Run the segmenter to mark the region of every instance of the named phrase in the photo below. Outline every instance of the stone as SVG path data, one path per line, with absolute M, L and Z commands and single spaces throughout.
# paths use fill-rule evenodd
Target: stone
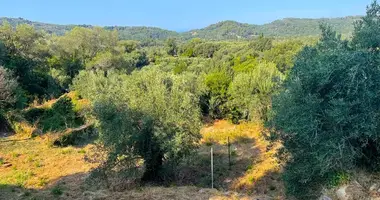
M 340 200 L 362 200 L 369 199 L 368 193 L 366 191 L 364 187 L 360 185 L 357 181 L 355 181 L 351 183 L 351 184 L 340 187 L 336 192 L 337 198 Z
M 369 191 L 374 191 L 378 189 L 378 185 L 376 183 L 372 185 L 369 189 Z
M 105 199 L 109 196 L 106 194 L 101 190 L 95 192 L 89 191 L 85 191 L 83 194 L 83 196 L 87 197 L 84 199 L 93 200 L 100 200 Z
M 331 198 L 325 195 L 324 195 L 320 197 L 320 200 L 333 200 Z
M 227 183 L 233 182 L 232 181 L 232 179 L 226 178 L 228 179 L 226 179 L 222 182 Z
M 2 167 L 7 168 L 12 166 L 12 164 L 10 163 L 6 163 L 2 165 L 4 166 Z
M 40 136 L 43 134 L 43 131 L 39 129 L 34 129 L 31 134 L 31 137 L 35 137 Z
M 346 195 L 346 190 L 348 186 L 343 186 L 339 188 L 336 192 L 337 198 L 340 200 L 348 200 L 347 193 Z

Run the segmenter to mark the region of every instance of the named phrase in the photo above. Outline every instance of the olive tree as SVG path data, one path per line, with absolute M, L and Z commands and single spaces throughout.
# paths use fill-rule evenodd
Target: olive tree
M 12 77 L 12 73 L 6 69 L 1 66 L 0 67 L 0 110 L 1 110 L 8 105 L 9 105 L 16 102 L 15 91 L 18 85 L 16 80 Z
M 131 160 L 136 160 L 140 158 L 144 160 L 145 171 L 142 180 L 156 180 L 162 178 L 161 174 L 164 164 L 174 166 L 185 156 L 191 153 L 195 148 L 200 137 L 199 131 L 200 127 L 200 116 L 198 86 L 195 76 L 179 76 L 153 69 L 146 69 L 140 71 L 136 71 L 129 75 L 121 75 L 112 73 L 107 77 L 95 74 L 95 72 L 82 72 L 75 81 L 74 87 L 79 93 L 93 102 L 95 115 L 99 121 L 100 138 L 104 145 L 110 152 L 108 161 L 111 165 L 118 162 L 121 155 Z
M 317 46 L 304 48 L 297 57 L 295 64 L 285 83 L 285 87 L 279 95 L 274 98 L 272 118 L 269 124 L 273 131 L 272 137 L 282 141 L 283 147 L 280 156 L 286 164 L 284 176 L 288 193 L 300 199 L 307 199 L 314 198 L 320 195 L 320 189 L 338 174 L 354 169 L 359 166 L 378 167 L 380 159 L 380 100 L 380 65 L 378 52 L 373 52 L 372 49 L 380 46 L 367 47 L 365 40 L 354 40 L 352 49 L 347 41 L 342 41 L 338 35 L 328 27 L 322 27 L 322 36 Z M 372 7 L 379 7 L 375 3 Z M 360 29 L 355 32 L 360 33 Z M 355 39 L 359 35 L 354 35 Z M 368 36 L 372 35 L 367 32 Z
M 240 118 L 248 120 L 259 119 L 265 119 L 267 111 L 269 110 L 271 103 L 271 95 L 275 93 L 278 89 L 283 79 L 283 75 L 276 67 L 275 63 L 269 63 L 263 62 L 254 67 L 253 69 L 247 72 L 243 72 L 236 74 L 228 90 L 229 101 L 228 103 L 231 110 L 238 112 L 239 113 L 232 112 L 231 115 L 236 114 L 241 115 Z M 231 116 L 236 121 L 240 116 Z

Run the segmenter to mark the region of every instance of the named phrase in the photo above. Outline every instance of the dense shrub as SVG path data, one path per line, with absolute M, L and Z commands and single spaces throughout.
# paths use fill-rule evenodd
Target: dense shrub
M 228 90 L 228 94 L 229 98 L 228 104 L 230 111 L 229 117 L 236 122 L 237 119 L 256 120 L 265 119 L 268 110 L 269 110 L 271 102 L 271 95 L 275 93 L 278 89 L 281 84 L 283 77 L 282 73 L 278 71 L 275 64 L 271 63 L 260 63 L 251 70 L 247 72 L 238 73 L 234 78 Z
M 27 110 L 23 113 L 24 118 L 30 123 L 35 124 L 45 132 L 50 131 L 59 131 L 74 127 L 79 126 L 84 124 L 84 120 L 76 111 L 72 102 L 71 98 L 65 95 L 57 100 L 52 106 L 51 108 L 42 107 L 38 108 L 31 108 Z
M 215 72 L 208 74 L 205 78 L 205 84 L 208 90 L 210 99 L 209 100 L 209 110 L 210 116 L 216 119 L 222 118 L 226 116 L 227 110 L 226 103 L 228 99 L 227 93 L 229 85 L 230 85 L 231 81 L 231 77 L 227 72 L 223 71 L 217 71 L 219 72 Z
M 350 49 L 347 41 L 343 41 L 329 28 L 324 27 L 322 31 L 322 36 L 317 46 L 304 48 L 298 56 L 294 67 L 286 81 L 285 87 L 281 94 L 274 98 L 273 107 L 273 117 L 271 121 L 271 126 L 276 132 L 272 135 L 283 142 L 283 149 L 281 155 L 286 163 L 284 176 L 288 193 L 302 199 L 316 198 L 323 184 L 327 184 L 335 174 L 347 171 L 359 166 L 374 167 L 378 168 L 380 153 L 380 136 L 379 132 L 380 112 L 380 70 L 379 53 L 366 48 L 362 49 Z
M 24 117 L 28 122 L 33 123 L 34 123 L 39 119 L 46 113 L 46 109 L 44 108 L 31 108 L 27 110 L 24 113 Z
M 13 74 L 8 70 L 0 66 L 0 115 L 4 108 L 13 104 L 17 101 L 15 93 L 18 85 L 17 81 L 12 76 Z
M 144 159 L 145 172 L 142 178 L 146 180 L 161 180 L 166 177 L 162 174 L 163 166 L 176 166 L 180 160 L 194 150 L 200 137 L 199 130 L 200 126 L 199 89 L 196 80 L 196 76 L 187 74 L 178 76 L 154 69 L 147 69 L 140 71 L 136 71 L 129 76 L 118 74 L 110 74 L 107 78 L 97 74 L 85 72 L 81 73 L 74 83 L 74 87 L 79 93 L 93 102 L 95 115 L 99 121 L 100 140 L 110 153 L 108 159 L 108 166 L 112 167 L 120 163 L 120 159 L 135 162 Z M 83 88 L 89 77 L 93 80 Z

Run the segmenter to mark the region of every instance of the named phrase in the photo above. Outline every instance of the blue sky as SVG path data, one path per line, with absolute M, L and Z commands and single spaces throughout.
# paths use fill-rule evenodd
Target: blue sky
M 20 17 L 35 21 L 62 24 L 87 24 L 103 26 L 105 25 L 138 26 L 142 25 L 159 27 L 172 30 L 183 31 L 196 28 L 201 28 L 214 23 L 225 20 L 232 20 L 254 24 L 261 24 L 288 17 L 314 18 L 325 17 L 339 17 L 351 15 L 363 15 L 366 9 L 366 5 L 370 4 L 372 0 L 189 0 L 185 1 L 177 0 L 109 0 L 105 1 L 93 0 L 0 0 L 0 17 Z

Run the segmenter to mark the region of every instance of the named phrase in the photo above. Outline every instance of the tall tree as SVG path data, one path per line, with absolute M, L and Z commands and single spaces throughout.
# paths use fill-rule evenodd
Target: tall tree
M 378 51 L 380 47 L 380 35 L 378 34 L 380 31 L 380 6 L 377 2 L 376 0 L 371 4 L 371 5 L 367 7 L 367 14 L 360 20 L 355 23 L 355 28 L 352 41 L 353 45 L 358 48 L 366 48 Z
M 8 70 L 1 66 L 0 67 L 0 111 L 6 107 L 16 102 L 16 100 L 15 91 L 18 85 L 16 80 L 12 77 L 12 73 Z
M 166 50 L 168 54 L 168 55 L 175 56 L 177 55 L 178 49 L 178 48 L 175 38 L 169 38 L 166 42 Z

